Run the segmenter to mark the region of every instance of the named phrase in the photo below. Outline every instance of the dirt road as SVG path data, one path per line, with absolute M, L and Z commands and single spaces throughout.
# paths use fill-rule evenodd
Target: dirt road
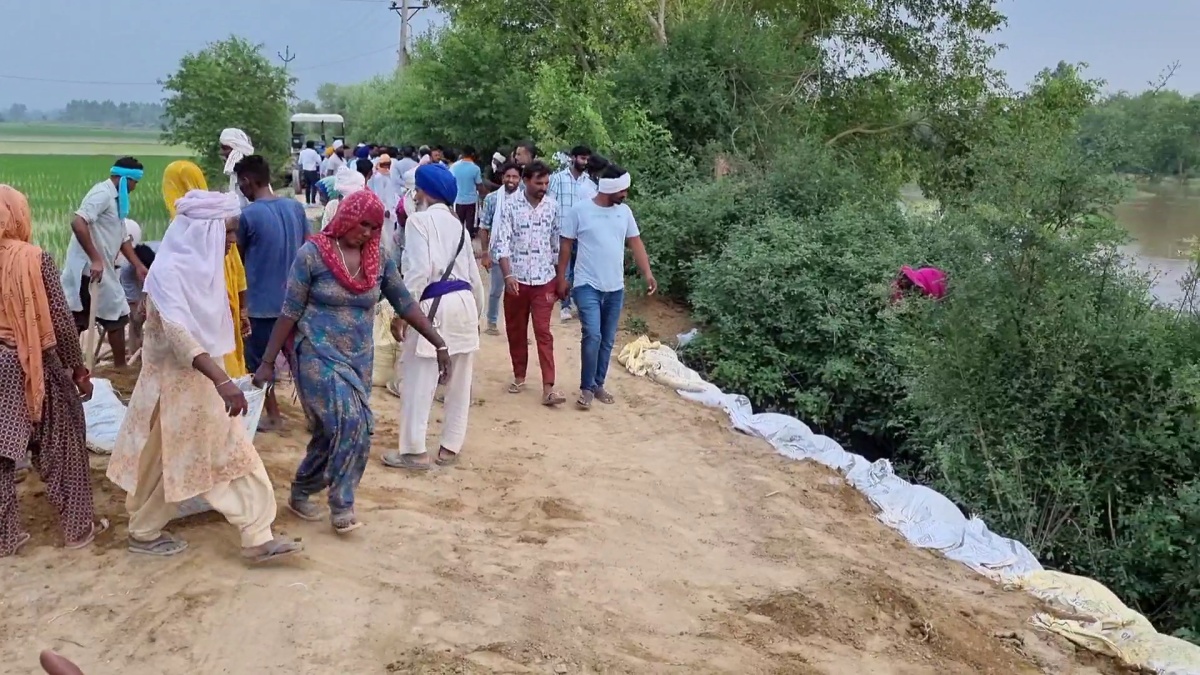
M 192 546 L 178 559 L 146 559 L 125 552 L 123 494 L 103 479 L 103 459 L 94 458 L 98 509 L 115 524 L 91 550 L 66 553 L 34 477 L 21 488 L 21 504 L 35 538 L 19 557 L 0 560 L 0 673 L 32 673 L 39 649 L 53 647 L 77 660 L 89 675 L 204 673 L 791 673 L 795 674 L 1106 673 L 1116 669 L 1024 626 L 1037 604 L 1025 595 L 999 590 L 961 565 L 912 548 L 874 519 L 866 500 L 821 466 L 781 459 L 763 442 L 732 433 L 718 411 L 701 408 L 648 381 L 628 377 L 615 363 L 609 383 L 620 401 L 585 412 L 541 408 L 535 392 L 507 395 L 508 361 L 503 339 L 484 335 L 467 446 L 460 466 L 415 477 L 383 468 L 377 456 L 397 445 L 397 401 L 376 389 L 377 428 L 370 466 L 359 491 L 359 512 L 367 527 L 340 539 L 324 524 L 305 524 L 281 511 L 279 527 L 307 543 L 306 557 L 273 567 L 249 569 L 239 561 L 235 531 L 212 513 L 187 519 L 174 527 Z M 281 502 L 306 441 L 299 411 L 292 407 L 290 430 L 256 439 Z M 568 390 L 577 380 L 578 326 L 555 326 L 561 383 Z

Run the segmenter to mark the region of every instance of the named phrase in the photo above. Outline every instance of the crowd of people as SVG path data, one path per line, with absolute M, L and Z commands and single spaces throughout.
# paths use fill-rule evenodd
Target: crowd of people
M 188 544 L 165 529 L 184 503 L 199 497 L 239 530 L 244 558 L 259 563 L 301 552 L 301 542 L 272 533 L 277 510 L 271 481 L 242 420 L 250 387 L 266 388 L 260 432 L 278 432 L 285 424 L 275 395 L 276 369 L 286 364 L 312 436 L 294 474 L 286 508 L 303 521 L 328 521 L 339 535 L 361 528 L 354 493 L 367 467 L 374 421 L 371 404 L 374 339 L 381 321 L 400 344 L 391 391 L 402 399 L 399 450 L 382 455 L 383 466 L 416 473 L 456 464 L 466 442 L 473 373 L 483 334 L 499 337 L 501 307 L 512 373 L 507 392 L 518 396 L 526 388 L 532 323 L 541 383 L 539 403 L 555 408 L 568 400 L 558 387 L 551 318 L 557 302 L 562 320 L 578 318 L 581 328 L 578 410 L 616 401 L 605 382 L 624 297 L 626 247 L 652 294 L 657 288 L 635 219 L 625 200 L 631 185 L 630 173 L 581 146 L 572 149 L 557 172 L 526 142 L 480 166 L 475 150 L 334 144 L 323 158 L 311 142 L 298 156 L 305 203 L 323 206 L 319 229 L 312 234 L 302 201 L 274 193 L 269 165 L 241 130 L 227 128 L 219 138 L 229 189 L 210 191 L 200 168 L 187 160 L 169 164 L 161 180 L 171 220 L 161 242 L 141 242 L 141 229 L 129 218 L 130 196 L 146 173 L 137 159 L 123 156 L 85 196 L 71 223 L 72 237 L 62 269 L 35 244 L 27 199 L 13 186 L 0 186 L 0 383 L 0 499 L 0 557 L 15 554 L 27 541 L 14 487 L 30 461 L 43 480 L 70 549 L 87 546 L 109 524 L 94 515 L 82 403 L 93 393 L 79 335 L 95 328 L 107 337 L 115 367 L 126 367 L 131 346 L 142 366 L 107 469 L 107 478 L 127 492 L 129 551 L 150 556 L 179 555 Z M 441 440 L 435 453 L 425 447 L 434 400 L 443 403 Z M 325 491 L 329 514 L 313 498 Z

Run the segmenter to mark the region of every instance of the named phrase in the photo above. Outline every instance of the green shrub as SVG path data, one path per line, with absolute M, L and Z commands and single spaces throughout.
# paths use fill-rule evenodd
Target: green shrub
M 891 363 L 890 343 L 892 331 L 886 318 L 890 283 L 901 265 L 910 261 L 918 238 L 912 225 L 893 207 L 846 206 L 801 220 L 774 216 L 731 233 L 728 244 L 717 254 L 699 259 L 694 269 L 692 299 L 696 318 L 705 326 L 700 338 L 688 352 L 708 377 L 725 389 L 746 394 L 758 408 L 788 412 L 827 432 L 843 436 L 855 432 L 882 439 L 892 432 L 896 398 L 901 395 L 899 371 Z
M 747 223 L 763 216 L 766 208 L 755 204 L 744 179 L 728 178 L 719 181 L 694 183 L 677 192 L 655 199 L 639 200 L 635 207 L 642 238 L 646 246 L 661 293 L 673 299 L 686 301 L 693 286 L 694 265 L 703 256 L 719 252 L 731 236 Z

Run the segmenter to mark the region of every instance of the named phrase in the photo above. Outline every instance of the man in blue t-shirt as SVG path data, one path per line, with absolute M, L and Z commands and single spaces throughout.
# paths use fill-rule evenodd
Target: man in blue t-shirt
M 482 173 L 475 161 L 475 150 L 470 146 L 465 146 L 462 151 L 460 158 L 450 166 L 450 171 L 454 175 L 457 185 L 457 192 L 454 208 L 459 219 L 468 229 L 473 240 L 477 235 L 478 229 L 476 219 L 477 208 L 482 182 Z
M 308 225 L 304 207 L 295 199 L 275 196 L 271 189 L 269 164 L 262 156 L 252 155 L 241 160 L 235 167 L 239 189 L 250 202 L 241 212 L 238 233 L 238 244 L 247 276 L 246 309 L 252 330 L 245 343 L 246 363 L 249 373 L 257 372 L 283 305 L 291 266 L 308 233 Z M 273 388 L 269 388 L 265 400 L 266 418 L 258 427 L 263 431 L 278 431 L 283 424 Z
M 599 175 L 598 194 L 590 200 L 577 203 L 565 216 L 561 230 L 562 243 L 558 265 L 558 296 L 565 299 L 569 292 L 575 301 L 582 330 L 581 345 L 581 386 L 577 407 L 587 410 L 595 400 L 610 404 L 615 400 L 604 386 L 624 299 L 624 251 L 627 244 L 651 295 L 657 288 L 636 221 L 629 207 L 624 204 L 630 184 L 630 175 L 619 166 L 612 164 Z M 572 244 L 576 250 L 573 281 L 568 281 L 567 274 L 571 261 Z

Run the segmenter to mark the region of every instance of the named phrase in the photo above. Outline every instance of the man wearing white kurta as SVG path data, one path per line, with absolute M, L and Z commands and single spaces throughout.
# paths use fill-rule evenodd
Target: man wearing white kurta
M 470 404 L 474 357 L 480 346 L 479 330 L 484 298 L 484 289 L 466 229 L 451 210 L 457 191 L 456 181 L 448 169 L 438 164 L 429 164 L 416 169 L 416 200 L 424 209 L 409 215 L 405 229 L 403 264 L 405 283 L 413 297 L 420 298 L 422 312 L 429 314 L 435 301 L 438 305 L 431 319 L 444 340 L 451 359 L 451 374 L 445 388 L 441 444 L 435 460 L 431 460 L 425 446 L 427 428 L 439 375 L 435 347 L 414 331 L 408 331 L 404 341 L 405 374 L 401 387 L 401 410 L 402 426 L 399 453 L 386 454 L 382 460 L 388 467 L 427 471 L 433 463 L 443 467 L 455 463 L 465 441 Z
M 118 160 L 110 171 L 109 177 L 93 186 L 84 198 L 71 223 L 72 237 L 68 245 L 61 278 L 64 294 L 80 333 L 90 329 L 89 314 L 94 307 L 96 320 L 108 336 L 116 367 L 126 366 L 124 331 L 130 309 L 114 263 L 122 253 L 137 272 L 139 279 L 145 280 L 147 269 L 137 257 L 128 238 L 124 221 L 129 211 L 129 195 L 143 176 L 143 167 L 136 159 L 125 157 Z

